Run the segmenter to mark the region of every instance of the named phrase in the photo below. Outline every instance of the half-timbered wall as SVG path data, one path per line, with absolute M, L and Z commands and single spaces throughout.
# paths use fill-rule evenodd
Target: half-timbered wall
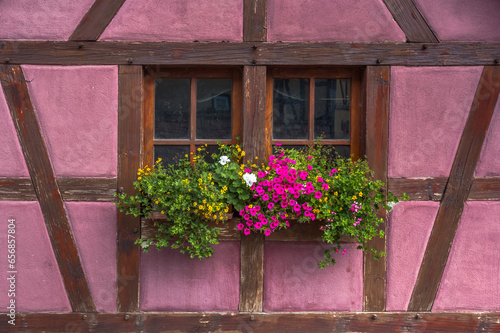
M 287 325 L 299 331 L 396 329 L 425 327 L 500 330 L 500 105 L 497 101 L 500 89 L 500 3 L 495 0 L 358 0 L 176 0 L 50 1 L 4 0 L 0 4 L 0 227 L 0 254 L 7 251 L 7 219 L 16 219 L 17 299 L 18 322 L 37 330 L 57 327 L 62 331 L 97 329 L 121 331 L 198 328 L 209 332 L 221 329 L 276 332 Z M 381 212 L 387 237 L 370 245 L 387 251 L 387 259 L 375 261 L 348 243 L 346 256 L 339 253 L 335 267 L 321 270 L 316 267 L 325 246 L 311 229 L 295 230 L 277 240 L 242 236 L 230 230 L 209 260 L 198 261 L 168 249 L 142 254 L 133 241 L 148 231 L 139 219 L 118 213 L 112 201 L 114 191 L 129 191 L 143 160 L 144 84 L 149 65 L 182 66 L 240 66 L 243 84 L 243 148 L 255 155 L 265 156 L 265 146 L 257 143 L 265 136 L 266 66 L 358 66 L 363 74 L 360 100 L 363 117 L 361 147 L 377 177 L 396 195 L 406 192 L 411 200 L 397 204 L 390 213 Z M 0 312 L 8 312 L 8 281 L 0 278 Z M 7 259 L 0 261 L 2 275 L 9 271 Z M 200 312 L 212 314 L 170 314 L 174 312 Z M 3 318 L 0 327 L 10 327 Z

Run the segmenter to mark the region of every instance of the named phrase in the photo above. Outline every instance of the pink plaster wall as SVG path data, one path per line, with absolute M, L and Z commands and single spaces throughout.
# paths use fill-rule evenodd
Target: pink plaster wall
M 15 177 L 22 177 L 27 178 L 29 175 L 14 125 L 5 98 L 3 90 L 0 87 L 0 157 L 0 178 Z
M 407 40 L 404 33 L 394 21 L 390 13 L 381 0 L 359 0 L 355 1 L 333 0 L 267 0 L 267 13 L 268 41 L 299 42 L 307 41 L 342 42 L 366 42 L 403 41 Z
M 239 293 L 240 242 L 223 242 L 213 247 L 215 252 L 211 258 L 200 260 L 196 258 L 192 259 L 187 254 L 182 254 L 177 250 L 162 249 L 159 253 L 155 248 L 151 248 L 148 254 L 141 254 L 140 302 L 142 311 L 238 311 Z
M 476 168 L 476 177 L 500 177 L 500 99 L 496 105 L 492 119 L 485 139 L 480 157 L 480 159 Z
M 66 207 L 72 230 L 82 263 L 87 280 L 91 291 L 94 302 L 98 311 L 107 312 L 116 312 L 116 299 L 117 277 L 116 258 L 117 216 L 115 204 L 109 203 L 82 202 L 65 202 Z
M 127 0 L 101 36 L 99 40 L 114 41 L 187 41 L 242 41 L 243 27 L 243 1 L 239 0 L 171 0 L 167 1 L 159 0 Z
M 0 307 L 0 312 L 7 312 L 6 306 L 10 300 L 7 294 L 8 286 L 6 276 L 9 269 L 7 265 L 7 242 L 8 220 L 12 218 L 16 220 L 15 224 L 16 266 L 16 293 L 15 297 L 16 311 L 21 312 L 70 312 L 71 308 L 46 229 L 43 217 L 38 202 L 10 202 L 0 201 L 0 221 L 2 228 L 0 232 L 0 246 L 4 260 L 0 260 L 0 269 L 3 273 L 0 282 Z
M 387 302 L 386 307 L 387 311 L 406 311 L 410 300 L 427 244 L 439 207 L 439 203 L 426 201 L 420 202 L 401 202 L 396 205 L 390 213 L 389 218 L 387 238 L 387 284 L 386 288 L 387 298 Z
M 499 221 L 500 213 L 500 202 L 467 202 L 452 246 L 448 260 L 433 307 L 432 311 L 500 311 L 500 225 Z
M 430 177 L 448 177 L 478 84 L 482 69 L 481 67 L 391 67 L 391 79 L 389 133 L 388 176 L 395 178 Z
M 76 1 L 58 0 L 46 0 L 42 1 L 24 0 L 2 0 L 0 3 L 0 40 L 67 40 L 71 35 L 85 14 L 93 4 L 94 0 L 80 0 Z
M 336 254 L 336 265 L 328 267 L 323 270 L 318 268 L 317 264 L 323 257 L 326 243 L 316 242 L 265 242 L 264 274 L 264 311 L 272 312 L 301 311 L 362 311 L 363 285 L 362 279 L 363 271 L 363 256 L 362 251 L 356 249 L 356 244 L 346 244 L 347 251 L 346 255 Z
M 26 65 L 22 67 L 28 83 L 28 87 L 46 143 L 56 177 L 114 177 L 117 173 L 117 125 L 118 75 L 116 66 L 81 66 L 77 67 L 49 66 L 36 66 Z
M 474 1 L 468 0 L 415 0 L 422 14 L 438 37 L 440 41 L 469 42 L 500 42 L 500 1 L 496 0 L 478 0 Z

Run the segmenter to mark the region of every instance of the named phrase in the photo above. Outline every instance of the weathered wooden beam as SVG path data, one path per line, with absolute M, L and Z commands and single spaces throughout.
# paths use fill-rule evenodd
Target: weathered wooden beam
M 118 88 L 119 92 L 118 99 L 118 172 L 117 186 L 120 192 L 131 194 L 136 193 L 133 183 L 137 176 L 137 171 L 141 164 L 141 134 L 143 94 L 143 71 L 142 66 L 119 66 Z M 117 305 L 118 311 L 139 311 L 139 247 L 133 243 L 139 236 L 140 218 L 136 218 L 132 215 L 118 212 L 117 264 L 118 281 L 117 286 Z
M 266 135 L 267 131 L 266 126 L 266 67 L 262 66 L 245 66 L 243 72 L 243 128 L 242 132 L 243 142 L 243 149 L 246 153 L 246 159 L 252 159 L 256 156 L 262 160 L 266 158 Z M 263 275 L 264 247 L 264 234 L 252 234 L 241 238 L 241 244 L 240 296 L 239 309 L 242 312 L 258 312 L 262 311 L 263 303 Z
M 39 202 L 53 250 L 72 309 L 76 312 L 95 312 L 96 310 L 78 253 L 60 191 L 57 184 L 49 156 L 29 93 L 28 88 L 21 67 L 0 65 L 0 77 L 5 96 L 17 133 L 34 189 Z
M 412 179 L 400 178 L 392 178 L 388 179 L 388 190 L 400 198 L 405 192 L 411 201 L 440 201 L 442 197 L 448 178 L 442 177 L 437 178 L 416 178 Z
M 408 311 L 431 311 L 448 258 L 451 247 L 459 224 L 463 209 L 473 183 L 473 177 L 483 144 L 500 91 L 500 67 L 484 67 L 468 118 L 457 150 L 450 174 L 429 240 L 408 307 Z
M 248 42 L 265 42 L 267 39 L 267 0 L 244 0 L 243 19 L 243 41 Z
M 257 313 L 253 314 L 237 313 L 105 313 L 89 314 L 67 313 L 63 314 L 43 313 L 17 313 L 15 326 L 8 324 L 7 320 L 0 321 L 0 330 L 7 332 L 51 332 L 55 333 L 76 332 L 225 332 L 263 333 L 286 332 L 294 333 L 309 332 L 321 333 L 334 332 L 492 332 L 500 332 L 500 312 L 438 312 L 418 314 L 401 312 L 397 313 L 378 312 L 374 313 L 348 313 L 344 312 L 328 313 L 322 313 Z
M 469 200 L 500 200 L 500 178 L 475 178 L 472 185 L 468 199 Z
M 73 41 L 96 41 L 104 31 L 125 1 L 126 0 L 96 0 L 82 19 L 68 40 Z
M 424 43 L 422 42 L 437 43 L 439 41 L 413 1 L 414 0 L 383 0 L 389 10 L 393 16 L 396 22 L 404 32 L 409 42 L 417 42 Z
M 56 181 L 58 185 L 63 201 L 112 201 L 114 197 L 113 195 L 116 191 L 116 178 L 57 178 Z M 30 179 L 11 178 L 0 179 L 0 201 L 4 200 L 9 201 L 36 201 L 37 199 L 32 183 Z
M 389 114 L 390 97 L 389 93 L 390 87 L 390 67 L 386 66 L 381 66 L 377 67 L 369 66 L 366 71 L 366 152 L 367 160 L 374 172 L 374 177 L 387 184 L 387 177 Z M 384 257 L 376 260 L 371 252 L 364 252 L 364 311 L 385 311 L 386 291 L 386 261 Z M 375 237 L 366 245 L 380 251 L 386 251 L 386 238 Z M 384 223 L 379 225 L 379 229 L 385 232 L 386 228 L 385 220 L 386 218 L 386 211 L 381 209 L 376 213 L 380 218 L 384 219 Z
M 278 65 L 345 65 L 366 66 L 370 65 L 427 66 L 469 66 L 494 65 L 500 58 L 500 43 L 435 43 L 431 44 L 413 43 L 259 43 L 252 42 L 232 43 L 185 43 L 137 42 L 22 42 L 0 41 L 0 63 L 47 65 L 119 65 L 124 64 L 147 65 Z

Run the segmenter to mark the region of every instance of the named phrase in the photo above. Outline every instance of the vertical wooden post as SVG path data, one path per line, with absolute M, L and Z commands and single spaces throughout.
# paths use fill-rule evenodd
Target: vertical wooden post
M 245 66 L 243 76 L 243 87 L 244 91 L 243 106 L 243 149 L 245 150 L 247 158 L 251 159 L 257 156 L 263 161 L 266 156 L 265 152 L 266 132 L 266 110 L 265 106 L 266 98 L 266 66 Z M 240 298 L 239 309 L 242 312 L 258 312 L 262 311 L 263 296 L 263 271 L 264 249 L 264 236 L 261 234 L 252 234 L 247 236 L 243 236 L 241 242 Z
M 375 178 L 387 184 L 388 128 L 389 106 L 390 70 L 390 66 L 368 66 L 366 72 L 366 154 L 368 162 L 374 173 Z M 386 295 L 386 259 L 382 258 L 375 260 L 372 253 L 368 252 L 364 254 L 364 289 L 363 293 L 364 305 L 364 311 L 385 311 Z M 376 237 L 366 245 L 374 248 L 378 251 L 386 251 L 386 239 Z M 386 211 L 381 209 L 378 213 L 379 218 L 386 219 Z M 383 223 L 378 227 L 385 232 L 387 224 Z
M 141 131 L 142 123 L 141 119 L 143 98 L 143 71 L 142 66 L 128 66 L 124 65 L 119 67 L 118 142 L 118 191 L 129 193 L 134 193 L 133 182 L 136 178 L 141 161 Z M 117 267 L 118 278 L 117 285 L 117 311 L 122 312 L 133 312 L 139 310 L 139 247 L 133 243 L 139 237 L 140 219 L 133 216 L 118 212 Z
M 244 0 L 244 7 L 243 36 L 243 40 L 249 42 L 262 42 L 267 40 L 267 25 L 266 21 L 267 17 L 267 0 Z

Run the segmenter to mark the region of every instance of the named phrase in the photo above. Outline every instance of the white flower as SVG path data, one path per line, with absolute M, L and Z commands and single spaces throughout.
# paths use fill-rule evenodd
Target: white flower
M 257 179 L 255 175 L 251 173 L 245 173 L 242 177 L 243 179 L 249 187 L 253 185 L 256 181 Z
M 391 202 L 387 202 L 387 206 L 391 207 L 390 208 L 391 211 L 392 209 L 396 204 L 396 202 L 389 201 Z
M 230 158 L 229 160 L 228 156 L 221 156 L 220 159 L 219 163 L 222 165 L 225 165 L 230 162 Z

